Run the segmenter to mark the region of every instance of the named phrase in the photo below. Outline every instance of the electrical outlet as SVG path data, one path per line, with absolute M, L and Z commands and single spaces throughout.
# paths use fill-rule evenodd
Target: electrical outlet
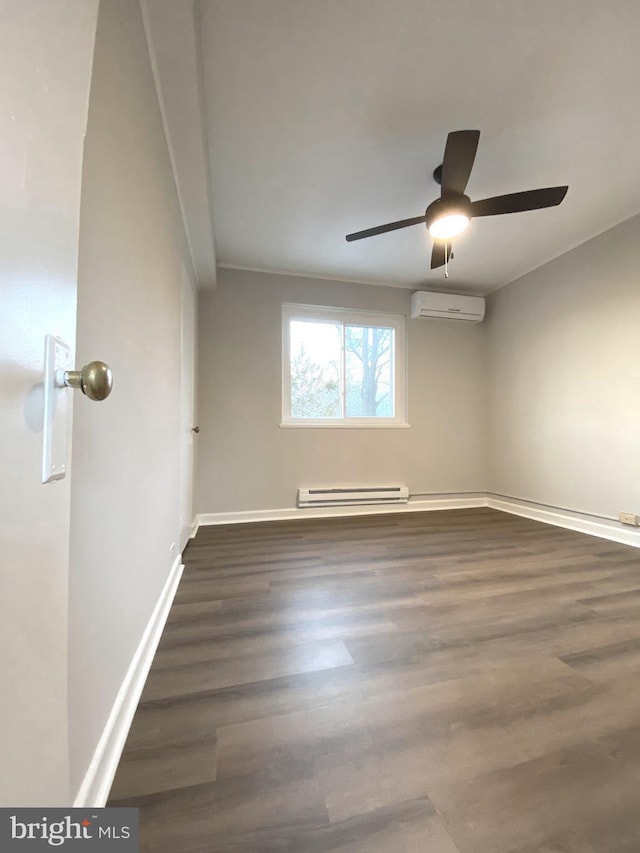
M 621 523 L 634 526 L 639 526 L 638 517 L 636 514 L 624 512 L 620 512 L 618 518 Z

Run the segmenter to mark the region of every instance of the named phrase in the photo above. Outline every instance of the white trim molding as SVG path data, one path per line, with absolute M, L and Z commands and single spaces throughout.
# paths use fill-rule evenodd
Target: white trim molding
M 194 517 L 191 525 L 187 526 L 181 535 L 180 542 L 180 552 L 183 553 L 187 545 L 191 539 L 195 538 L 198 528 L 198 524 L 197 517 Z
M 407 504 L 397 505 L 374 505 L 335 507 L 299 508 L 298 507 L 260 510 L 197 514 L 198 527 L 202 526 L 282 520 L 301 520 L 314 518 L 387 514 L 401 512 L 412 512 L 453 509 L 473 508 L 486 506 L 486 498 L 481 493 L 478 497 L 454 494 L 416 500 L 410 499 Z
M 342 420 L 334 422 L 322 422 L 318 421 L 310 422 L 301 421 L 297 422 L 281 422 L 278 427 L 288 429 L 355 429 L 406 429 L 411 428 L 411 424 L 405 422 L 399 423 L 377 423 L 373 421 L 364 423 L 360 422 L 352 423 Z
M 184 568 L 180 555 L 173 564 L 117 694 L 100 739 L 74 802 L 74 807 L 103 807 L 106 803 L 134 716 L 141 695 Z
M 255 266 L 251 266 L 222 262 L 218 262 L 217 269 L 225 269 L 242 272 L 259 273 L 263 275 L 285 276 L 302 279 L 312 279 L 326 281 L 334 281 L 342 283 L 349 283 L 388 287 L 412 291 L 417 286 L 411 282 L 396 282 L 388 277 L 378 280 L 341 276 L 322 271 L 310 272 Z M 477 292 L 469 295 L 485 295 Z
M 612 519 L 584 514 L 576 511 L 538 504 L 493 493 L 476 492 L 468 494 L 455 493 L 411 498 L 407 504 L 308 508 L 285 508 L 197 514 L 194 528 L 194 537 L 200 526 L 330 517 L 370 515 L 410 512 L 417 512 L 486 507 L 631 546 L 640 548 L 640 528 L 629 528 Z
M 199 517 L 200 516 L 196 515 L 192 524 L 191 531 L 189 539 L 194 539 L 196 536 L 200 525 L 199 521 Z
M 621 525 L 618 521 L 602 517 L 589 515 L 575 511 L 529 502 L 519 499 L 489 493 L 487 497 L 486 506 L 504 512 L 517 515 L 548 524 L 583 533 L 638 548 L 640 544 L 640 529 Z

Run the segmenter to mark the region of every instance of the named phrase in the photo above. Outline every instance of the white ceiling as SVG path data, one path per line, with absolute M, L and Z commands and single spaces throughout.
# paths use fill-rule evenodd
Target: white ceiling
M 216 252 L 219 265 L 403 286 L 444 286 L 443 270 L 429 271 L 430 241 L 422 225 L 348 244 L 345 233 L 420 214 L 439 191 L 431 176 L 440 161 L 449 129 L 480 128 L 480 146 L 467 191 L 472 199 L 568 182 L 569 194 L 560 208 L 473 221 L 456 243 L 447 289 L 489 292 L 640 211 L 640 49 L 640 4 L 635 0 L 289 0 L 201 0 L 200 11 L 205 112 L 204 123 L 209 142 Z

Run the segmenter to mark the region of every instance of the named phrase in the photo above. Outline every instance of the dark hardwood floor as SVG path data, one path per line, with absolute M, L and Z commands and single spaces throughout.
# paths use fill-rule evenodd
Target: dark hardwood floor
M 140 807 L 142 850 L 156 853 L 281 851 L 311 853 L 639 853 L 640 840 L 640 551 L 488 509 L 203 527 L 185 553 L 186 568 L 125 749 L 109 804 Z

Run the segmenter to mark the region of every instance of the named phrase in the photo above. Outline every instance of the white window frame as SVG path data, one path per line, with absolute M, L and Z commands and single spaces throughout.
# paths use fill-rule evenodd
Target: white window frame
M 281 427 L 342 429 L 347 428 L 407 428 L 406 377 L 406 351 L 405 316 L 383 312 L 363 311 L 331 307 L 286 303 L 282 307 L 282 416 Z M 329 322 L 338 322 L 348 325 L 376 326 L 393 328 L 395 345 L 394 356 L 394 417 L 348 417 L 332 419 L 293 418 L 291 414 L 290 339 L 290 320 L 315 320 Z

